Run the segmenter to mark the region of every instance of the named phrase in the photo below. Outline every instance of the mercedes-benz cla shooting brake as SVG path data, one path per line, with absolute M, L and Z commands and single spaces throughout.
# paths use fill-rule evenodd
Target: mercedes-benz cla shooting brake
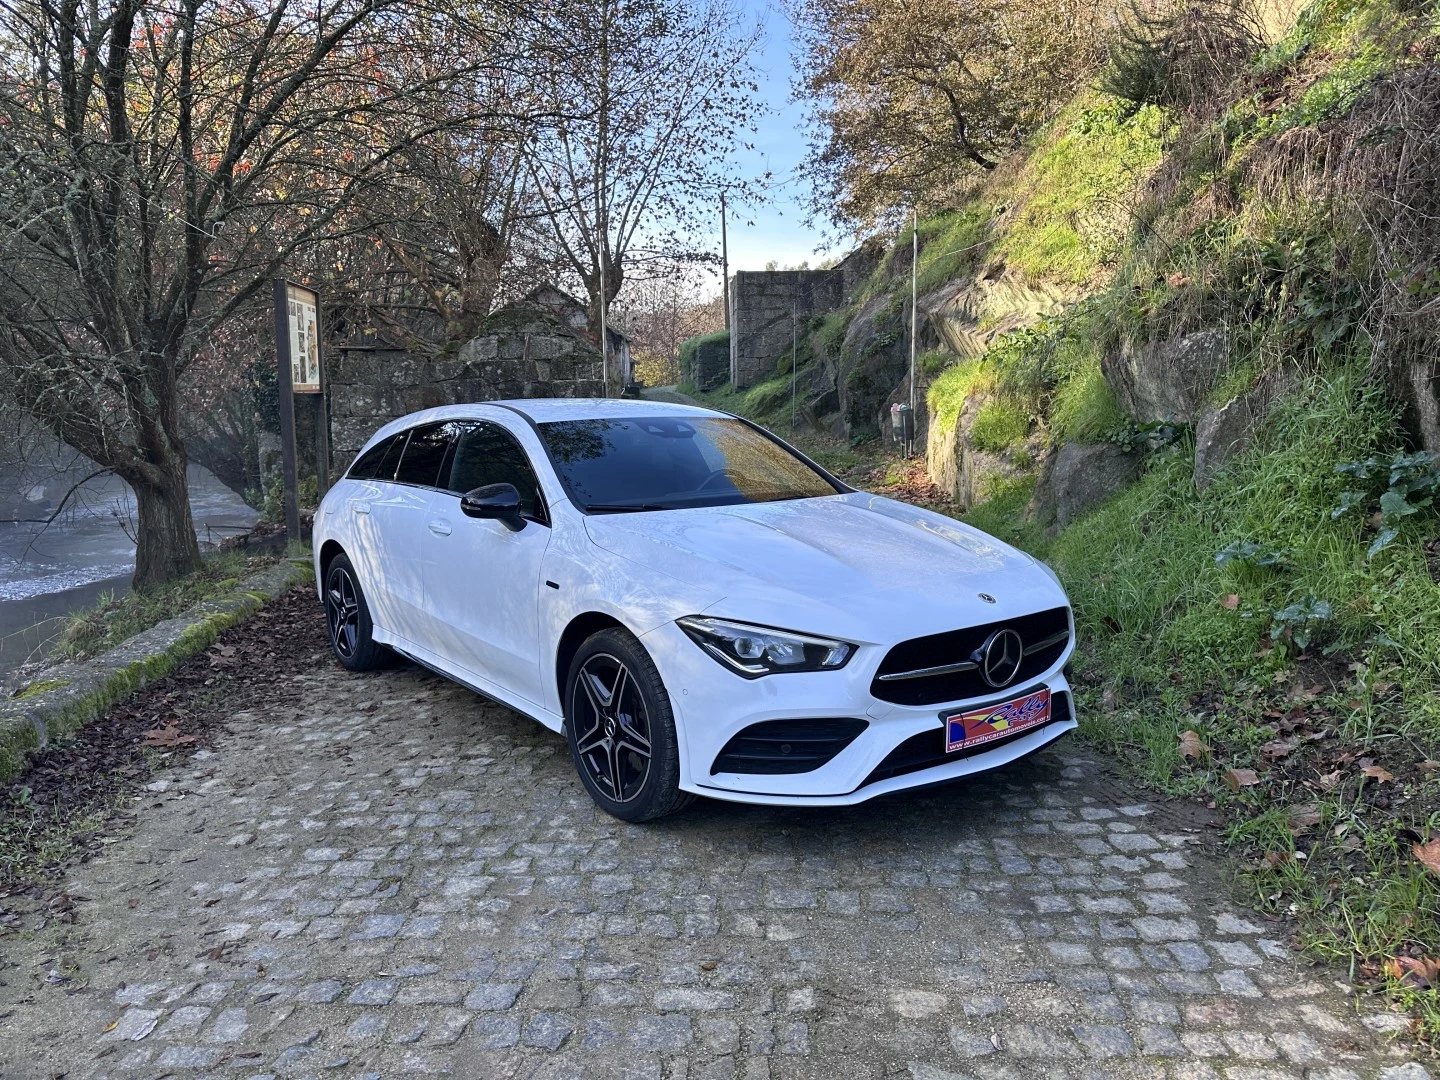
M 1001 766 L 1038 750 L 1077 726 L 1064 668 L 1073 648 L 1073 615 L 1055 574 L 1032 558 L 953 519 L 847 487 L 785 443 L 743 419 L 701 408 L 644 401 L 539 399 L 452 406 L 416 413 L 382 427 L 320 504 L 314 527 L 316 571 L 335 655 L 347 669 L 367 670 L 398 652 L 564 734 L 579 778 L 600 808 L 629 822 L 656 818 L 700 795 L 743 802 L 814 806 L 844 805 Z

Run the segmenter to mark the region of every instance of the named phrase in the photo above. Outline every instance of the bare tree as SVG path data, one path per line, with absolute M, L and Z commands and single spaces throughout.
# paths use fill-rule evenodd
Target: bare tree
M 252 0 L 62 0 L 54 1 L 0 4 L 0 44 L 10 69 L 0 96 L 0 372 L 8 398 L 67 443 L 126 479 L 139 504 L 135 585 L 143 588 L 197 568 L 200 559 L 189 508 L 178 389 L 186 369 L 215 328 L 258 295 L 294 255 L 335 231 L 356 192 L 403 149 L 433 133 L 433 97 L 450 92 L 468 59 L 411 55 L 407 43 L 428 38 L 416 29 L 449 16 L 396 0 L 322 0 L 317 6 Z M 491 19 L 496 35 L 507 33 L 503 12 Z
M 527 145 L 527 167 L 545 213 L 543 238 L 558 265 L 580 282 L 587 296 L 592 329 L 598 329 L 602 277 L 607 304 L 621 292 L 631 262 L 691 256 L 687 235 L 703 216 L 713 216 L 717 192 L 723 187 L 744 194 L 749 187 L 732 173 L 731 152 L 742 140 L 759 108 L 750 62 L 760 28 L 746 28 L 731 0 L 578 0 L 557 7 L 539 23 L 541 32 L 565 43 L 565 53 L 539 80 L 545 97 L 567 104 L 575 118 L 544 126 Z
M 720 330 L 724 325 L 723 297 L 717 290 L 716 275 L 706 267 L 692 263 L 673 261 L 666 263 L 648 263 L 637 273 L 629 274 L 624 288 L 616 300 L 614 316 L 617 325 L 623 326 L 629 339 L 636 375 L 649 386 L 674 383 L 680 380 L 679 351 L 682 343 L 692 337 Z

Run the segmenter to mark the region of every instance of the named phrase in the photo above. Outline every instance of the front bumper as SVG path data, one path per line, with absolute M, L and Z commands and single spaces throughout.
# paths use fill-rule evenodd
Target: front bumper
M 748 681 L 726 670 L 694 645 L 677 625 L 667 622 L 643 637 L 670 692 L 680 748 L 682 789 L 718 799 L 762 804 L 819 806 L 856 804 L 886 793 L 943 782 L 1002 766 L 1037 751 L 1077 727 L 1069 685 L 1062 672 L 1073 648 L 1073 641 L 1050 669 L 1037 677 L 985 697 L 921 706 L 904 706 L 876 699 L 870 692 L 871 681 L 886 647 L 864 646 L 844 669 L 830 672 L 779 674 Z M 904 774 L 870 780 L 877 767 L 906 739 L 944 727 L 941 715 L 1006 700 L 1042 686 L 1050 689 L 1053 703 L 1062 694 L 1069 715 L 980 750 Z M 765 720 L 854 717 L 867 721 L 867 727 L 830 761 L 806 773 L 762 774 L 711 771 L 718 755 L 735 734 Z

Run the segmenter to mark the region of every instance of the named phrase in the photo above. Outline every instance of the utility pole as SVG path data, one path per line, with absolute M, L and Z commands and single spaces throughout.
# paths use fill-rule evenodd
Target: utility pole
M 726 197 L 723 188 L 720 194 L 721 229 L 722 249 L 722 293 L 724 313 L 724 329 L 731 330 L 731 319 L 728 282 L 728 251 Z
M 606 304 L 606 282 L 605 265 L 606 261 L 605 238 L 602 236 L 599 259 L 600 288 L 599 303 L 600 329 L 600 348 L 602 355 L 602 381 L 603 387 L 602 396 L 608 396 L 608 354 Z
M 792 383 L 791 406 L 791 424 L 792 434 L 796 429 L 796 400 L 798 376 L 798 280 L 792 291 Z
M 912 295 L 909 390 L 912 425 L 918 426 L 916 374 L 916 361 L 918 330 L 918 209 L 913 212 L 912 247 Z M 913 437 L 908 452 L 914 454 Z

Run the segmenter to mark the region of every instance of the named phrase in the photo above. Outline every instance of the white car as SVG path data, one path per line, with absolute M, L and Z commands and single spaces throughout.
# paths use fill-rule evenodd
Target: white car
M 1073 616 L 1059 580 L 1043 563 L 951 518 L 849 488 L 779 439 L 739 417 L 699 408 L 645 401 L 534 399 L 451 406 L 416 413 L 383 426 L 321 503 L 314 524 L 315 568 L 335 656 L 352 671 L 375 667 L 397 652 L 564 734 L 582 783 L 598 805 L 618 818 L 641 822 L 676 810 L 697 795 L 751 803 L 840 806 L 988 770 L 1035 752 L 1077 726 L 1065 666 L 1073 649 Z

